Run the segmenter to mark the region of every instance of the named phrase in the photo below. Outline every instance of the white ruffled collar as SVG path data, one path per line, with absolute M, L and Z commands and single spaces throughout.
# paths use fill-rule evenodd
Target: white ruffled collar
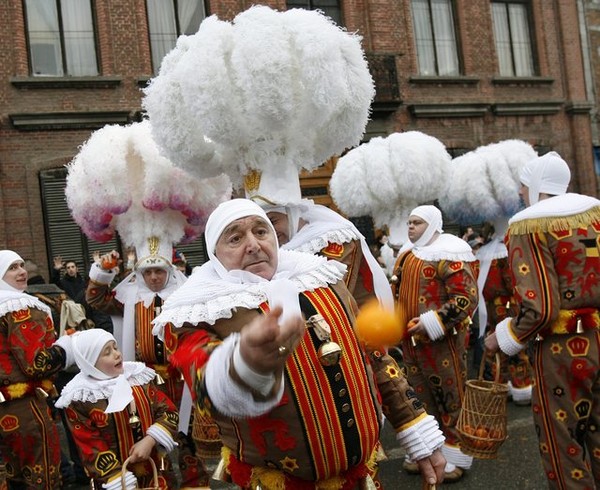
M 162 339 L 165 325 L 170 322 L 176 329 L 187 322 L 193 324 L 203 323 L 214 324 L 218 319 L 231 318 L 236 308 L 254 309 L 268 299 L 270 281 L 248 282 L 244 280 L 227 282 L 218 275 L 210 261 L 195 270 L 186 283 L 168 298 L 164 304 L 160 315 L 154 320 L 153 334 Z M 279 250 L 279 265 L 273 280 L 283 279 L 291 281 L 298 292 L 310 291 L 333 284 L 342 279 L 346 271 L 346 266 L 336 261 L 329 261 L 325 258 L 301 252 L 286 250 Z
M 0 317 L 2 317 L 8 313 L 30 308 L 38 309 L 51 316 L 51 311 L 49 307 L 42 302 L 37 298 L 24 292 L 16 291 L 0 290 Z
M 519 221 L 549 217 L 561 217 L 574 215 L 585 212 L 592 208 L 600 205 L 600 201 L 594 197 L 573 193 L 567 193 L 542 200 L 528 207 L 514 215 L 509 221 L 509 225 Z
M 424 261 L 438 261 L 443 260 L 456 261 L 473 262 L 477 260 L 467 242 L 456 236 L 451 234 L 443 233 L 434 242 L 428 245 L 421 247 L 414 246 L 411 250 L 415 256 Z
M 58 408 L 65 408 L 75 401 L 96 403 L 97 401 L 105 399 L 109 400 L 112 395 L 118 379 L 117 377 L 106 380 L 99 380 L 80 372 L 64 387 L 58 399 L 54 405 Z M 123 362 L 124 376 L 131 386 L 141 386 L 153 381 L 156 375 L 155 371 L 144 364 L 140 362 Z
M 353 230 L 349 228 L 332 230 L 321 230 L 321 234 L 317 235 L 310 232 L 310 224 L 305 226 L 287 243 L 280 248 L 287 250 L 294 250 L 314 254 L 319 252 L 331 243 L 342 244 L 351 242 L 355 240 L 360 240 L 361 236 Z

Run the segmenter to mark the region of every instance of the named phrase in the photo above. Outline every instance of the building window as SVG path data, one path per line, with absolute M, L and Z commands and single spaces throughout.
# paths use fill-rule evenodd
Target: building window
M 147 0 L 147 10 L 153 69 L 155 74 L 158 73 L 163 57 L 175 47 L 177 38 L 181 35 L 191 35 L 196 33 L 202 21 L 206 16 L 206 10 L 203 0 Z
M 308 10 L 319 10 L 329 17 L 339 26 L 343 26 L 342 12 L 339 0 L 287 0 L 286 5 L 288 10 L 294 8 L 300 8 Z
M 514 77 L 524 77 L 534 75 L 534 65 L 528 13 L 528 4 L 523 2 L 503 2 L 497 1 L 492 3 L 493 28 L 499 64 L 499 72 L 501 76 Z
M 98 68 L 92 8 L 89 0 L 25 0 L 25 7 L 30 58 L 31 72 L 34 76 L 93 76 L 98 75 Z
M 452 4 L 451 0 L 412 0 L 412 12 L 419 70 L 420 75 L 436 76 L 455 76 L 460 74 L 459 61 Z

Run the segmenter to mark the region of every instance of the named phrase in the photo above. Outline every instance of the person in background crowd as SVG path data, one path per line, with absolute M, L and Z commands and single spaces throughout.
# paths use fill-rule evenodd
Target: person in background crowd
M 242 488 L 373 488 L 372 477 L 375 473 L 382 419 L 382 400 L 385 416 L 397 432 L 397 438 L 418 463 L 428 484 L 441 483 L 445 461 L 439 450 L 444 441 L 435 419 L 426 413 L 394 361 L 382 350 L 365 353 L 354 333 L 356 305 L 343 280 L 346 266 L 312 254 L 279 249 L 275 230 L 264 211 L 249 199 L 234 199 L 218 206 L 209 217 L 205 232 L 209 261 L 197 269 L 184 286 L 170 296 L 155 323 L 155 334 L 165 335 L 163 329 L 172 322 L 179 342 L 172 360 L 183 372 L 201 410 L 209 411 L 217 422 L 224 445 L 220 478 L 229 479 Z
M 71 344 L 72 355 L 80 371 L 63 389 L 55 405 L 66 412 L 69 430 L 76 441 L 80 456 L 93 480 L 95 489 L 118 490 L 122 488 L 121 470 L 124 462 L 130 458 L 124 477 L 127 490 L 138 488 L 136 482 L 147 489 L 152 479 L 150 466 L 140 464 L 152 457 L 157 467 L 163 466 L 160 458 L 178 446 L 174 439 L 177 433 L 178 415 L 174 405 L 163 392 L 157 389 L 153 382 L 157 373 L 140 362 L 125 362 L 112 334 L 100 329 L 91 329 L 73 334 Z M 167 490 L 176 486 L 176 479 L 171 467 L 162 470 L 159 483 L 162 490 Z
M 0 250 L 0 421 L 0 453 L 5 463 L 10 488 L 47 490 L 61 488 L 59 433 L 46 399 L 54 392 L 53 375 L 70 363 L 68 344 L 70 340 L 66 337 L 56 340 L 56 335 L 49 308 L 36 298 L 25 293 L 28 276 L 23 259 L 13 250 Z
M 411 211 L 408 223 L 408 242 L 402 247 L 396 264 L 394 290 L 399 309 L 405 313 L 411 327 L 401 345 L 408 380 L 429 413 L 436 416 L 446 438 L 442 451 L 447 461 L 445 472 L 445 481 L 458 481 L 471 466 L 473 458 L 461 452 L 459 435 L 456 426 L 463 401 L 466 376 L 466 351 L 470 318 L 477 305 L 478 297 L 476 278 L 476 259 L 467 243 L 454 235 L 443 233 L 442 213 L 435 206 L 418 206 Z M 403 468 L 410 473 L 418 473 L 419 467 L 407 457 Z
M 54 257 L 54 262 L 50 282 L 60 287 L 73 300 L 78 297 L 81 291 L 85 291 L 86 287 L 86 280 L 79 274 L 77 264 L 74 260 L 63 261 L 61 256 Z M 64 270 L 64 274 L 60 273 Z
M 529 341 L 535 341 L 533 359 L 535 382 L 532 398 L 533 414 L 542 460 L 550 489 L 590 489 L 600 487 L 600 379 L 600 311 L 600 201 L 592 197 L 566 192 L 571 176 L 569 166 L 555 151 L 527 162 L 520 172 L 521 194 L 527 208 L 510 218 L 507 239 L 508 252 L 519 310 L 515 316 L 505 318 L 485 340 L 486 348 L 493 353 L 500 349 L 507 355 L 516 355 L 524 349 Z

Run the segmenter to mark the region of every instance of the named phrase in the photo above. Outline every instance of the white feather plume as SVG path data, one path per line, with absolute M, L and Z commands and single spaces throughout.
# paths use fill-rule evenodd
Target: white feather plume
M 285 165 L 311 171 L 332 156 L 358 144 L 368 120 L 370 103 L 374 95 L 374 87 L 360 43 L 360 37 L 343 31 L 320 12 L 297 9 L 279 12 L 265 6 L 255 6 L 237 15 L 232 23 L 221 21 L 213 16 L 204 20 L 196 34 L 180 42 L 162 66 L 159 74 L 145 90 L 143 105 L 152 121 L 159 120 L 152 128 L 155 139 L 175 165 L 196 166 L 196 175 L 206 175 L 224 172 L 236 179 L 251 170 L 275 171 Z M 218 157 L 204 165 L 205 148 L 197 143 L 198 134 L 207 137 Z
M 232 185 L 225 174 L 203 180 L 196 179 L 173 165 L 170 161 L 161 155 L 151 136 L 150 122 L 145 121 L 127 126 L 109 125 L 93 133 L 69 165 L 65 194 L 74 219 L 89 238 L 102 242 L 109 240 L 117 230 L 126 245 L 137 246 L 151 236 L 156 236 L 171 244 L 192 241 L 203 232 L 208 215 L 221 202 L 230 198 Z
M 450 175 L 439 201 L 440 205 L 450 218 L 459 223 L 465 224 L 496 220 L 509 217 L 516 213 L 521 208 L 519 173 L 521 168 L 530 160 L 536 157 L 538 153 L 525 141 L 511 139 L 487 145 L 454 159 L 450 168 Z

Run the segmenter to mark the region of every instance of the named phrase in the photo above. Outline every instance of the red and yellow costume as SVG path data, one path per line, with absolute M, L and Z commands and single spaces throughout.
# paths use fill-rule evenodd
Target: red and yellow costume
M 533 391 L 532 407 L 544 467 L 551 488 L 570 489 L 596 488 L 600 483 L 600 435 L 599 427 L 600 386 L 598 376 L 600 366 L 600 200 L 576 194 L 565 194 L 542 200 L 517 214 L 510 222 L 507 238 L 511 268 L 515 283 L 515 290 L 520 306 L 518 315 L 501 322 L 496 329 L 498 344 L 506 354 L 514 354 L 523 349 L 528 341 L 537 339 L 533 361 L 536 384 Z
M 0 452 L 6 464 L 8 481 L 23 484 L 28 488 L 44 490 L 60 488 L 60 447 L 58 431 L 45 397 L 54 390 L 52 378 L 65 364 L 65 354 L 61 348 L 52 346 L 57 338 L 49 309 L 34 298 L 25 294 L 21 295 L 23 302 L 11 300 L 4 301 L 0 290 L 0 392 L 5 400 L 0 405 Z M 18 304 L 18 309 L 12 309 Z
M 82 461 L 88 473 L 94 480 L 95 488 L 101 490 L 101 484 L 120 478 L 122 463 L 126 460 L 133 445 L 141 439 L 151 425 L 158 424 L 174 439 L 177 433 L 178 416 L 175 406 L 153 382 L 142 385 L 132 386 L 134 400 L 139 423 L 132 425 L 130 421 L 131 413 L 129 408 L 113 413 L 105 413 L 108 402 L 105 398 L 95 402 L 85 401 L 72 401 L 65 410 L 68 426 L 79 449 Z M 140 484 L 148 487 L 152 479 L 151 467 L 147 464 L 140 463 L 127 468 L 137 476 Z M 171 472 L 161 473 L 159 478 L 161 488 L 166 490 L 175 486 L 174 476 Z M 161 461 L 155 449 L 151 455 L 157 467 L 161 467 Z
M 442 450 L 447 460 L 454 465 L 466 469 L 470 467 L 472 459 L 459 451 L 460 441 L 456 426 L 463 400 L 466 377 L 466 352 L 468 329 L 470 318 L 477 304 L 478 295 L 475 258 L 465 242 L 451 235 L 444 234 L 439 236 L 433 244 L 416 248 L 400 253 L 396 264 L 395 273 L 398 279 L 393 288 L 399 309 L 410 319 L 427 315 L 435 324 L 439 334 L 432 339 L 426 336 L 413 337 L 407 336 L 401 344 L 408 380 L 424 404 L 427 411 L 436 417 L 446 437 L 446 442 Z

